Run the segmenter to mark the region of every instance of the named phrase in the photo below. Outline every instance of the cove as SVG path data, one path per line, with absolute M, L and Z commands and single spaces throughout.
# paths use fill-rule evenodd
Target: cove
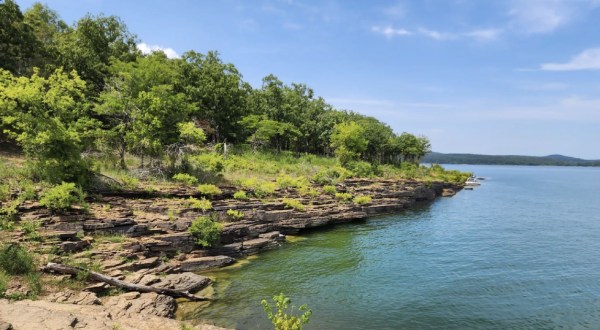
M 481 187 L 414 207 L 401 213 L 307 233 L 278 249 L 266 252 L 237 267 L 206 273 L 217 280 L 213 287 L 215 300 L 208 305 L 182 306 L 181 317 L 187 319 L 208 319 L 219 325 L 244 329 L 268 329 L 270 325 L 261 308 L 260 301 L 281 292 L 291 297 L 296 305 L 307 303 L 314 312 L 306 329 L 505 329 L 600 328 L 600 197 L 597 192 L 600 173 L 599 168 L 492 166 L 447 166 L 460 170 L 473 172 L 486 178 Z

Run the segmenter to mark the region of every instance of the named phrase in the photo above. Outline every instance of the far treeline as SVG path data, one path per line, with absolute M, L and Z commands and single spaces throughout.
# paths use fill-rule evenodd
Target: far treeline
M 259 89 L 251 87 L 233 64 L 223 62 L 216 50 L 203 54 L 192 50 L 173 60 L 160 51 L 145 56 L 136 47 L 138 40 L 118 17 L 88 14 L 72 25 L 66 24 L 55 11 L 38 2 L 23 12 L 13 0 L 0 0 L 0 143 L 16 146 L 26 154 L 29 168 L 36 179 L 57 183 L 65 181 L 83 184 L 93 170 L 94 155 L 114 155 L 117 166 L 127 168 L 126 157 L 133 155 L 141 160 L 141 167 L 162 166 L 172 173 L 184 172 L 186 165 L 180 155 L 208 141 L 217 151 L 232 146 L 249 151 L 263 151 L 336 156 L 342 166 L 351 169 L 356 166 L 389 164 L 416 163 L 430 150 L 429 140 L 425 137 L 404 133 L 398 135 L 386 124 L 374 118 L 350 111 L 335 109 L 303 83 L 286 84 L 273 75 L 265 76 Z
M 426 163 L 445 164 L 470 164 L 493 165 L 517 165 L 540 166 L 600 166 L 600 160 L 588 160 L 560 155 L 552 155 L 540 157 L 532 156 L 506 155 L 491 155 L 469 154 L 449 154 L 430 152 L 421 160 Z

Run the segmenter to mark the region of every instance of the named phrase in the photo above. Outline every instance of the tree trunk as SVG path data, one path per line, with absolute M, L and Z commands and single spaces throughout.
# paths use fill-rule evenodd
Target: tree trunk
M 89 270 L 83 268 L 54 263 L 48 263 L 43 270 L 46 271 L 51 271 L 64 274 L 76 275 L 81 272 L 89 273 L 89 278 L 98 281 L 106 283 L 128 291 L 135 291 L 143 293 L 153 292 L 156 293 L 170 296 L 176 298 L 186 298 L 192 301 L 205 301 L 210 299 L 203 297 L 198 297 L 186 291 L 183 291 L 165 288 L 160 288 L 149 286 L 135 284 L 119 280 L 119 279 L 102 274 Z

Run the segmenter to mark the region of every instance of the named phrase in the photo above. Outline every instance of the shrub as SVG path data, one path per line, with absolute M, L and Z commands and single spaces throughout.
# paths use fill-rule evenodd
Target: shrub
M 308 187 L 300 187 L 302 188 L 298 188 L 298 193 L 302 196 L 308 196 L 312 198 L 316 197 L 320 195 L 320 193 L 318 190 Z
M 242 190 L 241 190 L 234 193 L 233 198 L 237 200 L 247 200 L 249 199 L 246 193 Z
M 352 161 L 346 164 L 346 168 L 350 170 L 355 177 L 372 177 L 375 173 L 373 166 L 373 165 L 367 162 L 363 161 Z
M 276 189 L 276 184 L 272 182 L 265 182 L 254 188 L 254 193 L 258 198 L 262 198 L 266 196 L 269 196 L 274 194 Z
M 242 187 L 246 189 L 255 189 L 255 188 L 260 186 L 260 183 L 258 179 L 254 177 L 250 177 L 250 178 L 243 179 L 239 182 Z
M 11 192 L 10 191 L 10 185 L 7 183 L 3 184 L 0 184 L 0 201 L 6 201 L 10 199 Z
M 346 202 L 351 200 L 352 199 L 352 195 L 349 193 L 336 193 L 335 196 L 335 198 L 341 201 Z
M 205 212 L 212 209 L 212 205 L 211 201 L 206 199 L 206 198 L 197 199 L 192 197 L 190 197 L 186 202 L 190 207 L 201 210 Z
M 305 206 L 299 201 L 295 199 L 285 198 L 282 201 L 282 202 L 285 206 L 285 207 L 294 209 L 299 211 L 303 211 L 305 210 Z
M 227 212 L 227 215 L 235 221 L 243 219 L 244 215 L 244 213 L 238 210 L 229 209 Z
M 195 177 L 189 174 L 185 173 L 176 173 L 172 178 L 177 182 L 190 186 L 194 185 L 198 183 L 198 179 Z
M 14 227 L 14 222 L 17 217 L 18 211 L 17 206 L 18 208 L 19 202 L 17 201 L 13 201 L 9 202 L 5 202 L 1 208 L 0 206 L 0 230 L 12 230 Z
M 340 166 L 336 166 L 334 167 L 328 167 L 320 170 L 311 178 L 314 182 L 322 185 L 325 184 L 333 184 L 344 180 L 352 176 L 352 173 L 348 170 Z
M 34 241 L 40 241 L 41 237 L 38 232 L 38 228 L 41 227 L 39 223 L 35 221 L 29 221 L 21 223 L 21 228 L 25 234 L 28 239 Z
M 301 316 L 294 315 L 295 306 L 292 305 L 290 309 L 291 299 L 281 293 L 272 298 L 275 303 L 274 310 L 273 307 L 268 304 L 266 300 L 262 300 L 261 304 L 269 319 L 275 327 L 275 330 L 301 330 L 304 325 L 308 323 L 312 312 L 307 306 L 306 304 L 299 307 L 297 311 L 304 312 Z
M 299 188 L 305 187 L 309 184 L 308 180 L 304 177 L 299 177 L 295 178 L 285 174 L 281 174 L 276 178 L 276 182 L 280 189 Z
M 353 202 L 356 204 L 361 205 L 371 203 L 372 199 L 372 197 L 367 195 L 359 195 L 355 197 L 354 196 Z
M 322 187 L 324 188 L 323 189 L 324 193 L 330 195 L 335 196 L 335 195 L 337 192 L 336 187 L 332 185 L 326 185 Z
M 1 268 L 0 271 L 0 297 L 3 297 L 5 292 L 8 287 L 8 284 L 10 280 L 10 278 Z
M 214 153 L 203 153 L 191 157 L 190 162 L 191 165 L 198 170 L 207 173 L 217 174 L 223 171 L 224 167 L 224 161 L 222 156 L 218 154 Z
M 121 181 L 124 188 L 129 189 L 136 189 L 139 184 L 139 179 L 136 178 L 132 176 L 126 175 L 122 175 L 120 178 Z
M 209 217 L 203 216 L 194 220 L 188 230 L 196 240 L 198 244 L 204 247 L 209 247 L 213 246 L 219 242 L 222 229 L 222 225 L 212 220 Z
M 19 195 L 18 199 L 23 201 L 28 200 L 32 200 L 36 199 L 36 189 L 34 183 L 30 180 L 21 180 L 19 183 Z
M 212 184 L 202 184 L 197 187 L 197 189 L 200 193 L 210 197 L 221 194 L 222 192 L 218 187 Z
M 59 185 L 57 185 L 43 192 L 40 201 L 40 205 L 44 206 L 53 211 L 63 211 L 70 208 L 74 203 L 84 204 L 84 192 L 73 183 L 66 183 L 64 182 Z
M 35 266 L 33 258 L 27 251 L 24 247 L 16 244 L 8 244 L 0 248 L 0 268 L 9 275 L 22 275 L 30 273 L 35 270 Z

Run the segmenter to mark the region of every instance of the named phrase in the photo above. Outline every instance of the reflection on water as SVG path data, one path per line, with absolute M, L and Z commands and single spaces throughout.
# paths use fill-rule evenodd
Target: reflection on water
M 595 183 L 600 181 L 600 169 L 537 167 L 466 166 L 462 168 L 488 178 L 481 187 L 399 214 L 311 233 L 279 249 L 262 254 L 256 259 L 233 268 L 209 273 L 216 281 L 213 287 L 215 299 L 208 307 L 181 308 L 179 316 L 186 319 L 209 319 L 221 325 L 243 329 L 267 329 L 269 325 L 259 301 L 284 291 L 297 304 L 307 303 L 314 312 L 308 329 L 495 329 L 600 328 L 600 264 L 598 256 L 600 249 L 600 200 Z

